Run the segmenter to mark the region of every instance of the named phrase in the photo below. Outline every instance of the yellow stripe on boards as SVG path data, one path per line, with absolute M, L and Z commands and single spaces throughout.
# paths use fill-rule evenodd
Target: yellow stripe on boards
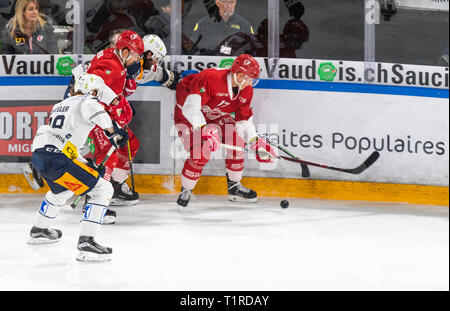
M 314 198 L 337 200 L 353 200 L 387 202 L 402 202 L 407 203 L 449 206 L 449 187 L 399 184 L 339 181 L 291 179 L 263 178 L 246 177 L 242 180 L 243 185 L 258 192 L 258 196 L 283 197 Z M 179 192 L 181 188 L 180 176 L 160 175 L 134 175 L 136 191 L 143 194 L 174 194 Z M 0 175 L 0 193 L 44 193 L 49 190 L 47 186 L 37 192 L 30 187 L 23 175 Z M 221 195 L 227 195 L 227 185 L 225 177 L 201 176 L 194 193 L 198 194 Z

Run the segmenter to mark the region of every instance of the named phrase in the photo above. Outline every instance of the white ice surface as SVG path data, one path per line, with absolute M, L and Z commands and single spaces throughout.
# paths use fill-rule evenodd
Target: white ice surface
M 99 243 L 113 248 L 113 260 L 108 263 L 80 263 L 75 260 L 81 208 L 72 211 L 69 206 L 64 208 L 55 222 L 56 227 L 63 231 L 61 242 L 50 245 L 27 245 L 28 235 L 43 195 L 0 195 L 0 290 L 199 290 L 405 290 L 449 290 L 449 207 L 400 204 L 300 199 L 290 199 L 289 209 L 280 209 L 278 198 L 261 198 L 258 204 L 231 203 L 221 196 L 199 196 L 179 214 L 173 195 L 143 195 L 139 205 L 131 207 L 117 207 L 118 220 L 115 225 L 103 226 L 97 239 Z

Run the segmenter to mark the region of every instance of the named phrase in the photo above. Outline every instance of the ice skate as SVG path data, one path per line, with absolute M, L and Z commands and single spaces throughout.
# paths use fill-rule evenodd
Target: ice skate
M 185 208 L 188 204 L 192 195 L 192 190 L 189 190 L 182 187 L 182 189 L 179 195 L 177 201 L 178 206 L 179 204 L 179 210 L 181 211 L 184 206 Z
M 76 260 L 82 262 L 98 262 L 111 261 L 112 249 L 108 247 L 102 246 L 95 242 L 93 237 L 89 236 L 80 236 L 79 239 L 77 249 L 79 250 L 79 254 L 77 255 Z
M 228 195 L 229 193 L 228 200 L 235 202 L 242 202 L 253 203 L 257 202 L 257 193 L 253 190 L 249 189 L 245 187 L 239 182 L 234 182 L 229 179 L 228 175 L 227 173 Z
M 127 206 L 134 205 L 138 203 L 139 203 L 139 194 L 131 190 L 126 182 L 124 182 L 120 184 L 118 182 L 112 181 L 111 182 L 114 188 L 114 193 L 110 203 L 111 206 Z
M 29 238 L 28 244 L 49 244 L 58 242 L 62 236 L 62 232 L 60 230 L 51 228 L 39 228 L 35 226 L 33 226 L 30 232 L 30 240 Z

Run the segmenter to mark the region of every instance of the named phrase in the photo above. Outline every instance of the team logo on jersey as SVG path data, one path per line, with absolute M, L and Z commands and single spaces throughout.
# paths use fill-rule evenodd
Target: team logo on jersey
M 215 96 L 220 97 L 227 97 L 230 95 L 227 93 L 219 93 L 221 92 L 215 94 L 217 95 Z
M 236 24 L 232 24 L 230 27 L 234 29 L 240 30 L 240 25 Z
M 217 107 L 218 108 L 222 108 L 227 106 L 231 104 L 230 103 L 225 101 L 224 99 Z
M 137 35 L 134 34 L 129 37 L 133 40 L 137 39 Z
M 110 73 L 111 75 L 111 71 L 110 70 L 106 70 L 105 73 L 109 75 Z
M 40 34 L 37 38 L 37 39 L 40 43 L 42 41 L 44 37 L 41 35 Z
M 206 91 L 204 87 L 203 86 L 200 90 L 200 93 L 204 93 Z

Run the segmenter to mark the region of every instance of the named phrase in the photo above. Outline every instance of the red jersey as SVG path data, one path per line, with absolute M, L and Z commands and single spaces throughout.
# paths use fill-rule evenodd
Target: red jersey
M 101 77 L 106 85 L 113 90 L 116 95 L 120 95 L 123 93 L 126 79 L 127 72 L 122 62 L 119 57 L 115 52 L 115 48 L 110 48 L 101 51 L 96 55 L 89 65 L 86 72 L 90 74 L 94 74 Z
M 201 111 L 207 122 L 208 123 L 229 114 L 235 113 L 235 120 L 236 122 L 249 120 L 253 115 L 251 107 L 251 103 L 253 95 L 253 88 L 249 86 L 235 94 L 233 92 L 231 80 L 232 74 L 230 69 L 219 69 L 211 68 L 194 75 L 187 76 L 177 85 L 177 105 L 179 109 L 176 109 L 176 114 L 180 114 L 185 103 L 186 98 L 191 95 L 199 95 L 201 98 Z

